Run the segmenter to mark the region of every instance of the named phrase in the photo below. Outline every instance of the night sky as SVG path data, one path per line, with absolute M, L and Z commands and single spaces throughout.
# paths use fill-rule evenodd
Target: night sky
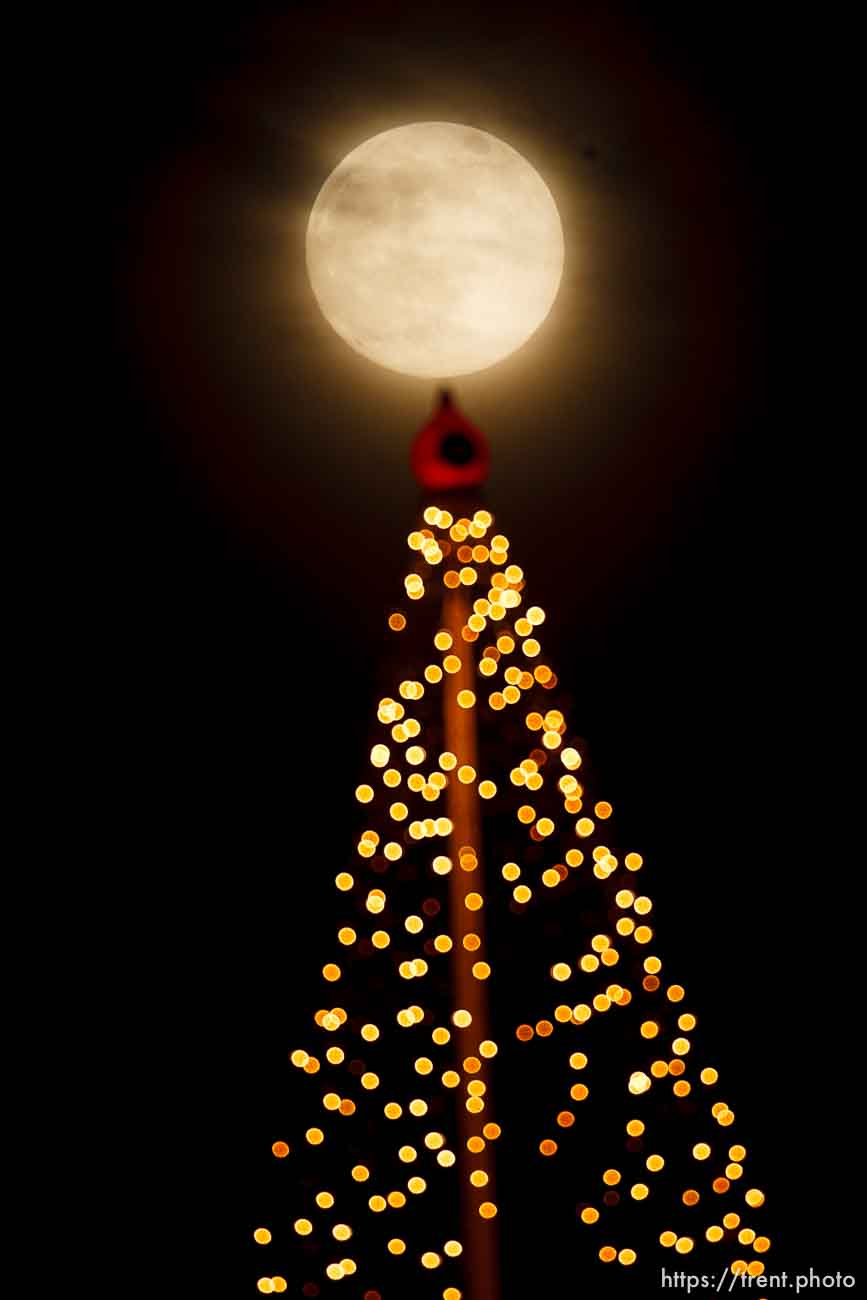
M 252 1296 L 261 1270 L 248 1236 L 274 1195 L 267 1149 L 298 1099 L 286 1060 L 316 1002 L 320 959 L 333 928 L 333 874 L 348 862 L 359 823 L 352 797 L 375 729 L 375 703 L 397 669 L 384 619 L 401 598 L 407 537 L 420 501 L 408 468 L 409 442 L 433 409 L 436 385 L 383 371 L 346 348 L 317 310 L 303 267 L 305 219 L 323 181 L 350 149 L 379 131 L 416 120 L 459 121 L 500 135 L 533 163 L 555 194 L 567 238 L 565 279 L 548 321 L 512 359 L 452 384 L 458 405 L 488 434 L 494 459 L 485 498 L 526 572 L 532 598 L 548 611 L 546 646 L 599 779 L 645 856 L 665 950 L 691 988 L 761 1168 L 773 1246 L 768 1271 L 857 1271 L 844 1188 L 854 1125 L 853 965 L 838 899 L 851 850 L 837 838 L 834 644 L 847 543 L 830 519 L 836 487 L 807 421 L 789 351 L 796 329 L 791 269 L 794 141 L 781 139 L 781 103 L 793 84 L 777 23 L 746 5 L 709 5 L 638 18 L 622 6 L 397 5 L 265 4 L 141 8 L 117 65 L 119 110 L 110 154 L 123 201 L 117 256 L 116 435 L 104 494 L 116 519 L 108 600 L 124 611 L 118 658 L 106 670 L 129 752 L 117 840 L 136 971 L 127 1022 L 136 1050 L 134 1111 L 162 1191 L 144 1262 L 181 1246 L 179 1293 Z M 510 1295 L 640 1294 L 584 1253 L 565 1174 L 553 1178 L 550 1206 L 563 1199 L 566 1236 L 532 1248 L 575 1271 L 560 1287 L 515 1268 Z M 658 1248 L 651 1269 L 675 1262 Z

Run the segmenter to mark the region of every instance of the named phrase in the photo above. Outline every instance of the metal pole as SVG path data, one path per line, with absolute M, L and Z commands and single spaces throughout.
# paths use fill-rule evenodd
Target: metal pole
M 490 1021 L 486 980 L 477 979 L 472 972 L 473 963 L 486 957 L 484 910 L 472 911 L 465 906 L 465 896 L 473 891 L 485 897 L 480 802 L 476 783 L 462 784 L 453 773 L 447 789 L 448 814 L 453 825 L 451 841 L 452 870 L 449 877 L 453 975 L 455 1008 L 469 1011 L 473 1020 L 467 1030 L 455 1030 L 462 1045 L 461 1061 L 471 1054 L 481 1060 L 481 1072 L 470 1076 L 464 1073 L 465 1084 L 475 1077 L 486 1083 L 485 1110 L 476 1116 L 466 1109 L 466 1088 L 457 1100 L 459 1143 L 458 1164 L 461 1187 L 462 1238 L 466 1284 L 465 1300 L 497 1300 L 500 1295 L 497 1218 L 483 1219 L 478 1208 L 485 1202 L 496 1204 L 493 1144 L 488 1140 L 481 1151 L 473 1154 L 466 1145 L 469 1138 L 480 1134 L 484 1123 L 489 1122 L 491 1091 L 487 1060 L 478 1052 L 478 1044 L 490 1038 Z M 443 628 L 452 635 L 454 652 L 461 660 L 460 670 L 443 679 L 444 734 L 446 748 L 456 755 L 458 766 L 468 764 L 478 773 L 477 708 L 462 708 L 457 701 L 460 691 L 477 689 L 474 651 L 460 634 L 472 612 L 467 594 L 460 588 L 446 591 L 443 603 Z M 479 864 L 470 872 L 461 867 L 460 852 L 471 847 Z M 478 1188 L 469 1181 L 472 1170 L 487 1174 L 487 1182 Z M 476 950 L 467 950 L 463 939 L 472 932 L 482 941 Z

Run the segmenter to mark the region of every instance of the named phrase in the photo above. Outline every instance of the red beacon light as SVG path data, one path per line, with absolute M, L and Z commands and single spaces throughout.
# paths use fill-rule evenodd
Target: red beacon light
M 411 468 L 418 482 L 424 489 L 437 491 L 466 489 L 480 486 L 486 479 L 490 462 L 488 443 L 483 433 L 466 419 L 454 404 L 449 390 L 441 389 L 440 404 L 430 420 L 417 434 L 411 447 Z

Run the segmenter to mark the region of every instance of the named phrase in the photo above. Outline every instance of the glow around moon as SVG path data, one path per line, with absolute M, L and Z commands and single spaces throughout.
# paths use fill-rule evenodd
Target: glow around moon
M 318 304 L 332 327 L 354 350 L 387 369 L 423 378 L 448 378 L 482 370 L 512 354 L 541 326 L 555 301 L 564 265 L 564 238 L 559 214 L 549 188 L 530 164 L 505 142 L 483 131 L 450 122 L 422 122 L 386 131 L 361 144 L 338 165 L 318 194 L 308 221 L 306 248 L 308 274 Z

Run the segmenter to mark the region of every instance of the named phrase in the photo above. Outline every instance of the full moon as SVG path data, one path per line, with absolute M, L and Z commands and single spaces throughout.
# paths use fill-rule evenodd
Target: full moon
M 542 325 L 556 298 L 564 267 L 564 238 L 559 214 L 550 190 L 535 169 L 508 144 L 484 131 L 449 122 L 421 122 L 388 130 L 365 141 L 346 156 L 326 180 L 311 209 L 306 236 L 306 262 L 311 286 L 322 312 L 337 334 L 354 350 L 388 370 L 424 378 L 447 378 L 480 371 L 508 357 Z

